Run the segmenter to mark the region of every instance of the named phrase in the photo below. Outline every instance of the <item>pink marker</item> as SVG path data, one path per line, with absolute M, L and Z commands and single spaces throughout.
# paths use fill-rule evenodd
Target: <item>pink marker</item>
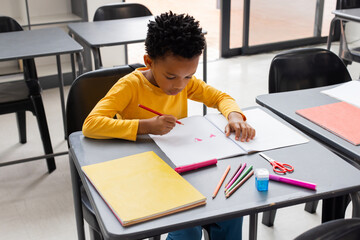
M 308 182 L 298 180 L 285 177 L 269 174 L 269 179 L 275 181 L 277 181 L 289 184 L 294 185 L 301 187 L 307 188 L 312 190 L 316 190 L 316 184 L 315 184 Z
M 240 168 L 236 174 L 227 185 L 224 190 L 224 191 L 228 190 L 237 179 L 238 177 L 245 168 L 246 167 L 246 163 L 244 163 L 241 168 Z
M 180 173 L 193 170 L 204 167 L 212 165 L 217 164 L 217 159 L 211 159 L 213 160 L 209 160 L 197 163 L 181 166 L 174 169 L 177 173 Z

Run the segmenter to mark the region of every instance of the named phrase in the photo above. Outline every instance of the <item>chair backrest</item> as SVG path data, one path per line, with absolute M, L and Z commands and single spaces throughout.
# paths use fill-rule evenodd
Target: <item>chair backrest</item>
M 306 240 L 310 239 L 323 240 L 356 240 L 360 239 L 360 218 L 352 218 L 350 219 L 341 219 L 329 221 L 322 224 L 309 230 L 295 238 L 295 240 Z
M 129 18 L 147 16 L 151 16 L 152 14 L 150 10 L 148 8 L 141 4 L 135 3 L 118 3 L 114 4 L 110 4 L 99 7 L 96 11 L 94 15 L 93 21 L 98 21 L 111 20 Z
M 335 54 L 329 50 L 317 48 L 306 48 L 302 49 L 299 49 L 282 52 L 274 57 L 271 64 L 269 74 L 269 93 L 281 92 L 326 86 L 346 82 L 351 80 L 351 77 L 343 61 Z
M 35 62 L 33 58 L 29 58 L 31 59 L 26 59 L 22 60 L 23 62 L 24 71 L 24 75 L 30 95 L 33 95 L 40 94 L 41 90 L 38 80 Z M 0 16 L 0 33 L 5 32 L 23 31 L 23 29 L 19 23 L 17 21 L 10 17 L 6 16 Z
M 360 8 L 360 1 L 358 0 L 340 0 L 340 5 L 339 9 L 347 9 L 356 8 Z
M 130 65 L 126 65 L 112 68 L 100 69 L 85 73 L 76 78 L 71 87 L 68 95 L 66 108 L 67 124 L 67 134 L 69 135 L 76 131 L 81 131 L 82 129 L 83 122 L 99 100 L 103 98 L 110 89 L 119 79 L 135 70 L 135 69 L 144 66 L 140 64 L 134 64 Z
M 23 29 L 19 23 L 17 21 L 10 17 L 6 16 L 0 16 L 0 33 L 3 32 L 21 31 L 23 30 Z

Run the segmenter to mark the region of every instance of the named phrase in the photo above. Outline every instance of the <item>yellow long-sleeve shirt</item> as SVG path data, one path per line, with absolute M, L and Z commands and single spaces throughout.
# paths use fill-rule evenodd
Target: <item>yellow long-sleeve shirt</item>
M 136 141 L 139 119 L 148 119 L 157 115 L 138 107 L 139 103 L 160 112 L 166 114 L 172 115 L 179 119 L 187 117 L 187 99 L 203 102 L 206 106 L 216 108 L 227 118 L 229 113 L 234 111 L 242 113 L 233 98 L 226 94 L 214 88 L 193 76 L 185 88 L 178 94 L 174 96 L 165 94 L 160 88 L 153 85 L 147 80 L 141 72 L 148 68 L 139 68 L 119 80 L 109 91 L 104 98 L 100 100 L 88 116 L 84 122 L 82 132 L 87 137 L 100 139 L 113 138 L 118 138 Z

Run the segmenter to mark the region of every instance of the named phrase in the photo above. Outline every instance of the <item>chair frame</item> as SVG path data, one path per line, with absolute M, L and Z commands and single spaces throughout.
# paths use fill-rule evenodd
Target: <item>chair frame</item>
M 82 130 L 82 126 L 85 119 L 95 105 L 119 79 L 139 67 L 144 67 L 140 64 L 134 64 L 132 65 L 119 66 L 117 67 L 104 69 L 100 69 L 84 73 L 76 78 L 71 87 L 69 92 L 66 106 L 67 126 L 67 139 L 69 139 L 69 135 L 74 132 Z M 80 191 L 76 192 L 73 186 L 75 211 L 80 213 L 75 216 L 84 216 L 80 219 L 77 219 L 77 230 L 79 239 L 85 239 L 83 219 L 89 224 L 91 239 L 97 240 L 101 240 L 103 239 L 99 225 L 92 207 L 87 195 L 82 185 L 79 175 L 75 176 L 71 175 L 72 181 L 74 186 L 79 186 Z M 100 91 L 100 87 L 96 87 L 89 91 L 89 83 L 91 80 L 93 85 L 95 83 L 101 85 L 102 89 Z M 83 98 L 87 96 L 92 96 L 92 103 L 84 102 Z M 70 161 L 70 167 L 75 167 L 71 159 L 71 154 L 69 155 Z M 76 200 L 81 197 L 81 203 L 79 204 Z M 82 225 L 78 223 L 82 221 Z M 160 238 L 153 238 L 156 239 L 160 240 Z
M 40 156 L 20 159 L 1 163 L 0 166 L 5 166 L 27 162 L 36 160 L 46 158 L 48 170 L 49 173 L 53 172 L 56 168 L 54 157 L 60 155 L 68 154 L 65 152 L 54 154 L 51 142 L 46 116 L 41 94 L 41 88 L 38 81 L 37 73 L 34 59 L 23 59 L 23 66 L 24 80 L 29 91 L 29 97 L 21 100 L 0 103 L 0 114 L 16 113 L 17 123 L 19 131 L 19 143 L 26 143 L 26 118 L 25 111 L 31 111 L 36 117 L 45 154 Z M 1 20 L 7 22 L 8 29 L 5 29 L 5 32 L 14 31 L 22 31 L 22 28 L 12 17 L 0 16 Z

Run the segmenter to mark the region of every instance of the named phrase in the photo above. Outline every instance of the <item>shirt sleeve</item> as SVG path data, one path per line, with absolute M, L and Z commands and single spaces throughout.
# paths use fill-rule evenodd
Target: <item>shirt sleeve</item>
M 203 81 L 194 77 L 193 77 L 189 83 L 187 87 L 188 87 L 188 98 L 195 101 L 202 102 L 208 107 L 217 108 L 228 120 L 228 115 L 232 112 L 239 112 L 242 116 L 245 122 L 246 118 L 242 111 L 239 107 L 236 102 L 232 97 L 225 93 L 220 91 L 213 87 L 207 84 Z
M 130 101 L 133 95 L 133 91 L 125 81 L 119 80 L 109 91 L 105 97 L 100 100 L 85 120 L 82 129 L 84 136 L 91 138 L 101 139 L 118 138 L 135 141 L 137 136 L 139 121 L 138 119 L 131 120 L 123 119 L 122 118 L 121 114 Z

